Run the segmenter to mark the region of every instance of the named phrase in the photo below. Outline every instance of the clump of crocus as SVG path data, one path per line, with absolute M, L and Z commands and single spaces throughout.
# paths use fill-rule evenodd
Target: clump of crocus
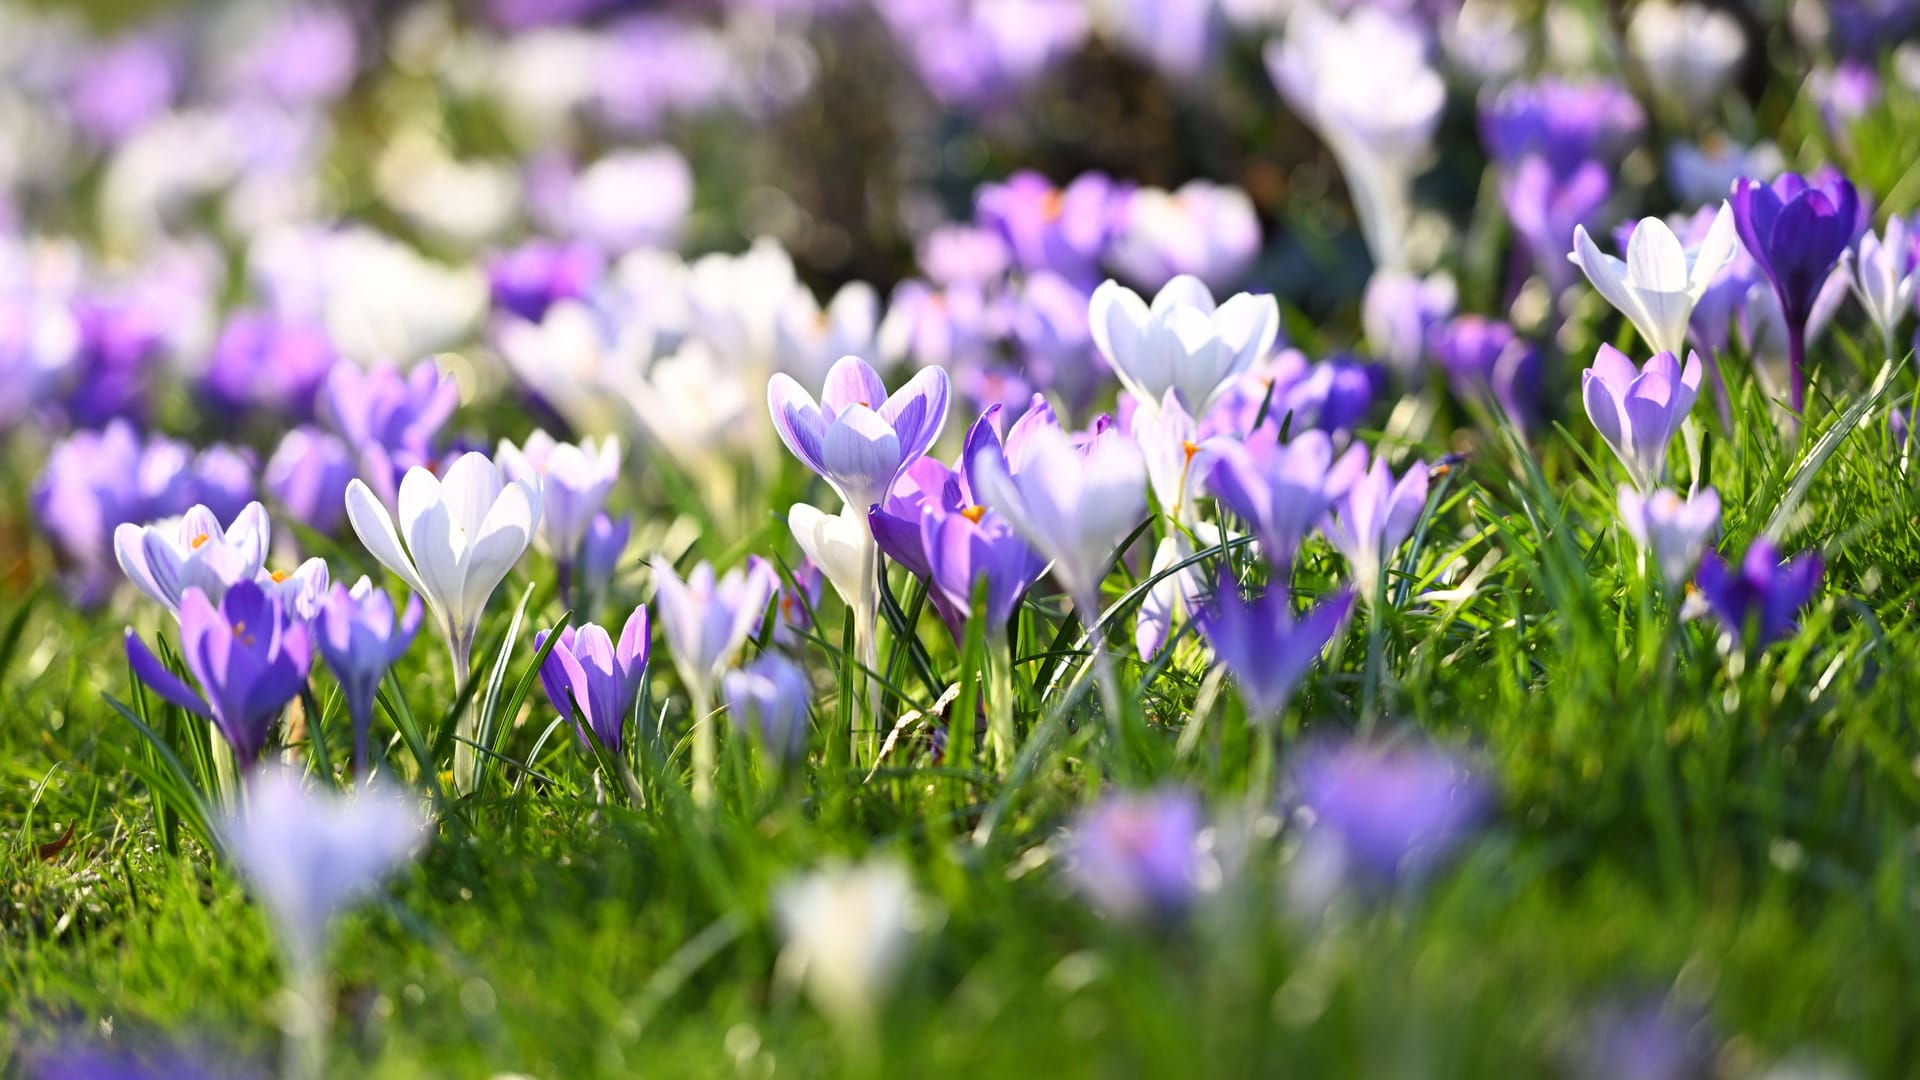
M 1602 345 L 1592 367 L 1582 373 L 1583 400 L 1590 420 L 1625 467 L 1636 487 L 1649 492 L 1664 478 L 1667 449 L 1693 405 L 1700 386 L 1702 367 L 1697 354 L 1689 352 L 1684 369 L 1674 353 L 1659 353 L 1638 370 L 1626 356 L 1609 345 Z
M 1696 582 L 1707 609 L 1720 621 L 1730 639 L 1759 650 L 1794 631 L 1797 613 L 1809 602 L 1822 574 L 1823 563 L 1817 552 L 1807 552 L 1783 562 L 1777 545 L 1764 535 L 1754 540 L 1736 568 L 1711 551 L 1702 558 Z
M 1706 548 L 1718 530 L 1721 510 L 1719 497 L 1713 489 L 1705 489 L 1684 498 L 1672 490 L 1658 489 L 1646 496 L 1630 485 L 1622 485 L 1618 494 L 1618 509 L 1623 527 L 1658 569 L 1661 579 L 1668 589 L 1678 589 L 1693 572 Z
M 724 693 L 734 724 L 752 734 L 776 770 L 804 756 L 809 729 L 808 717 L 812 688 L 806 669 L 776 653 L 766 653 L 747 667 L 726 673 L 722 680 Z
M 197 586 L 184 591 L 179 612 L 182 660 L 200 688 L 199 692 L 174 675 L 129 627 L 125 636 L 125 650 L 136 677 L 163 699 L 190 712 L 212 720 L 244 770 L 259 760 L 272 726 L 288 703 L 304 688 L 311 664 L 312 646 L 306 623 L 276 596 L 252 581 L 240 581 L 228 588 L 217 607 Z
M 1232 674 L 1251 719 L 1260 724 L 1272 724 L 1285 708 L 1299 682 L 1343 626 L 1355 600 L 1353 590 L 1343 590 L 1326 599 L 1302 617 L 1296 617 L 1289 592 L 1283 585 L 1272 584 L 1251 600 L 1243 599 L 1237 582 L 1223 572 L 1211 601 L 1201 606 L 1194 623 L 1216 658 Z
M 367 483 L 385 506 L 397 506 L 398 485 L 407 469 L 432 463 L 433 441 L 459 404 L 459 386 L 432 363 L 422 363 L 403 376 L 391 367 L 381 366 L 363 370 L 353 364 L 335 364 L 322 387 L 317 412 L 360 457 L 360 478 Z
M 1458 753 L 1423 743 L 1376 743 L 1357 740 L 1311 748 L 1300 757 L 1291 773 L 1299 807 L 1310 819 L 1301 854 L 1302 877 L 1295 885 L 1325 898 L 1342 885 L 1376 889 L 1418 882 L 1446 862 L 1478 829 L 1492 809 L 1492 791 L 1477 769 Z
M 1094 291 L 1088 309 L 1093 343 L 1140 408 L 1156 411 L 1166 393 L 1175 392 L 1191 414 L 1200 415 L 1251 365 L 1265 357 L 1277 338 L 1280 322 L 1277 301 L 1270 295 L 1238 294 L 1217 306 L 1211 292 L 1197 278 L 1183 275 L 1170 280 L 1149 303 L 1132 291 L 1110 280 Z
M 750 634 L 758 627 L 779 584 L 771 566 L 756 557 L 746 569 L 736 568 L 719 578 L 710 563 L 700 562 L 683 581 L 663 558 L 652 562 L 659 619 L 682 682 L 689 694 L 693 729 L 693 791 L 696 802 L 703 806 L 712 804 L 717 752 L 711 714 L 716 684 Z
M 380 680 L 412 643 L 424 614 L 419 596 L 411 596 L 397 624 L 392 600 L 363 575 L 350 590 L 335 584 L 314 619 L 315 643 L 341 689 L 353 727 L 355 775 L 364 778 L 368 775 L 369 731 Z
M 1356 447 L 1341 459 L 1337 467 L 1343 472 L 1330 486 L 1341 490 L 1320 528 L 1333 547 L 1347 559 L 1359 596 L 1370 605 L 1374 603 L 1387 561 L 1409 537 L 1427 502 L 1430 471 L 1424 462 L 1415 462 L 1396 480 L 1384 457 L 1375 457 L 1369 467 L 1365 447 Z
M 357 478 L 347 488 L 346 503 L 350 524 L 370 553 L 424 599 L 452 658 L 457 679 L 470 677 L 472 648 L 482 612 L 495 589 L 525 551 L 540 520 L 542 503 L 539 485 L 531 480 L 508 481 L 486 456 L 468 452 L 448 469 L 444 480 L 425 467 L 410 468 L 401 482 L 398 501 L 400 529 L 368 484 Z M 459 721 L 455 746 L 455 782 L 462 794 L 472 791 L 478 760 L 472 745 L 478 720 L 470 709 Z
M 1679 354 L 1686 348 L 1691 312 L 1722 269 L 1735 257 L 1739 242 L 1731 209 L 1723 202 L 1702 242 L 1690 252 L 1665 222 L 1652 216 L 1641 220 L 1632 230 L 1625 261 L 1599 251 L 1584 226 L 1575 226 L 1572 259 L 1608 303 L 1627 317 L 1653 352 Z
M 895 861 L 879 857 L 859 865 L 829 865 L 781 885 L 774 895 L 774 909 L 785 945 L 779 962 L 787 978 L 803 983 L 816 1004 L 854 1039 L 870 1039 L 875 1014 L 904 961 L 918 922 L 915 893 L 908 872 Z
M 1067 873 L 1076 890 L 1099 911 L 1118 919 L 1169 922 L 1184 914 L 1201 890 L 1206 859 L 1199 840 L 1203 823 L 1200 804 L 1191 791 L 1168 789 L 1154 792 L 1112 794 L 1082 814 L 1069 831 L 1067 841 Z
M 1738 232 L 1746 248 L 1772 286 L 1784 318 L 1791 366 L 1790 403 L 1795 413 L 1805 412 L 1805 355 L 1808 323 L 1817 297 L 1836 263 L 1861 229 L 1859 195 L 1851 182 L 1834 172 L 1812 180 L 1790 172 L 1777 178 L 1771 186 L 1750 179 L 1735 183 L 1731 200 Z
M 308 787 L 297 772 L 276 766 L 261 770 L 248 782 L 246 803 L 227 817 L 221 828 L 224 844 L 274 925 L 284 959 L 289 992 L 287 1002 L 288 1076 L 320 1076 L 331 997 L 325 987 L 325 954 L 330 921 L 410 859 L 426 837 L 428 822 L 412 798 L 381 788 L 361 788 L 348 797 Z

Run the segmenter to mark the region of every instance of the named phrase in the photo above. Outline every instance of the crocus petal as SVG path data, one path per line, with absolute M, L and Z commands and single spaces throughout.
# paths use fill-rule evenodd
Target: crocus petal
M 126 654 L 133 671 L 139 681 L 165 700 L 196 715 L 211 719 L 212 711 L 204 699 L 163 665 L 132 629 L 125 630 L 124 642 Z
M 384 566 L 398 576 L 416 593 L 426 593 L 425 586 L 402 545 L 392 519 L 385 507 L 364 482 L 357 478 L 349 483 L 345 498 L 346 510 L 353 529 L 369 552 Z

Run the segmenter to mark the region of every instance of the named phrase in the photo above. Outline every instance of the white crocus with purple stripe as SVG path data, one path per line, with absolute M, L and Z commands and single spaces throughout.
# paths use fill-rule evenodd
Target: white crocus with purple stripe
M 261 577 L 271 538 L 267 514 L 261 503 L 253 502 L 244 507 L 229 526 L 223 528 L 211 510 L 198 504 L 179 517 L 148 525 L 120 524 L 113 535 L 116 560 L 128 577 L 141 591 L 178 616 L 183 593 L 198 587 L 216 605 L 231 585 Z
M 1429 470 L 1424 462 L 1414 462 L 1397 481 L 1383 456 L 1373 458 L 1369 466 L 1365 447 L 1356 447 L 1335 464 L 1336 476 L 1329 486 L 1342 491 L 1321 526 L 1321 531 L 1348 562 L 1359 596 L 1370 605 L 1374 603 L 1386 562 L 1410 536 L 1426 504 L 1429 487 Z

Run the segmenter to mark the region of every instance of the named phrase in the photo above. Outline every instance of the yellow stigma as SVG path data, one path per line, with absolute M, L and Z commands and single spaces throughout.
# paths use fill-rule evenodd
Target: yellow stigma
M 273 582 L 278 583 L 284 582 L 288 576 L 287 572 L 277 570 L 270 573 L 270 578 Z
M 959 512 L 971 522 L 978 524 L 983 518 L 986 508 L 981 505 L 972 505 Z
M 208 534 L 204 533 L 200 533 L 190 541 L 190 548 L 196 550 L 208 542 L 210 538 Z
M 1198 444 L 1190 440 L 1187 440 L 1182 443 L 1186 462 L 1190 464 L 1200 448 Z
M 1064 196 L 1060 189 L 1054 188 L 1048 191 L 1042 200 L 1042 212 L 1044 220 L 1049 223 L 1057 221 L 1064 215 Z

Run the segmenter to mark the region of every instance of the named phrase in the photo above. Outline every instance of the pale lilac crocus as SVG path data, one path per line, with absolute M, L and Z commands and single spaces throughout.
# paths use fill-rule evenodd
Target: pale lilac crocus
M 594 517 L 600 513 L 619 475 L 623 447 L 617 437 L 585 438 L 578 444 L 557 442 L 543 430 L 536 430 L 521 447 L 502 439 L 495 458 L 507 479 L 535 484 L 540 488 L 542 510 L 533 545 L 554 561 L 559 572 L 563 602 L 571 600 L 572 571 Z
M 1185 913 L 1201 891 L 1206 859 L 1199 840 L 1204 821 L 1198 799 L 1189 791 L 1172 788 L 1155 792 L 1112 794 L 1080 815 L 1067 834 L 1067 874 L 1075 889 L 1100 912 L 1117 919 L 1171 922 Z
M 1331 439 L 1322 431 L 1306 431 L 1284 444 L 1262 439 L 1252 443 L 1225 438 L 1213 439 L 1208 447 L 1214 459 L 1208 485 L 1218 501 L 1251 526 L 1269 565 L 1282 572 L 1289 568 L 1301 543 L 1314 529 L 1341 491 L 1334 484 L 1354 469 L 1336 468 Z
M 718 753 L 710 716 L 716 683 L 750 635 L 760 624 L 779 583 L 770 564 L 758 559 L 719 578 L 709 562 L 698 563 L 683 581 L 666 560 L 656 557 L 651 564 L 656 588 L 655 606 L 678 672 L 691 700 L 693 731 L 693 791 L 697 804 L 711 806 Z
M 1213 289 L 1224 290 L 1242 282 L 1258 256 L 1262 240 L 1259 220 L 1250 196 L 1240 188 L 1197 178 L 1172 191 L 1144 186 L 1125 196 L 1106 261 L 1118 276 L 1143 289 L 1159 289 L 1178 276 L 1191 276 Z
M 1299 804 L 1312 817 L 1302 852 L 1304 866 L 1328 879 L 1315 890 L 1330 893 L 1342 884 L 1382 890 L 1424 879 L 1454 854 L 1479 828 L 1493 808 L 1493 792 L 1477 768 L 1459 753 L 1421 743 L 1377 744 L 1356 741 L 1310 749 L 1292 770 Z
M 835 489 L 849 507 L 861 513 L 884 497 L 901 471 L 921 457 L 939 435 L 948 411 L 950 386 L 945 370 L 930 367 L 919 372 L 900 390 L 889 396 L 879 375 L 860 357 L 842 357 L 829 371 L 818 402 L 790 376 L 776 372 L 768 386 L 768 403 L 778 435 L 791 452 Z
M 217 607 L 199 588 L 188 588 L 180 603 L 181 656 L 201 690 L 197 691 L 173 674 L 129 627 L 125 636 L 126 653 L 136 677 L 163 699 L 187 711 L 212 720 L 243 769 L 251 768 L 264 750 L 271 728 L 285 707 L 305 687 L 313 649 L 307 625 L 275 597 L 251 581 L 240 581 L 228 588 Z
M 394 606 L 387 594 L 363 575 L 351 589 L 334 584 L 314 621 L 314 642 L 340 688 L 353 727 L 355 776 L 366 778 L 369 758 L 369 732 L 380 681 L 413 641 L 424 615 L 419 596 L 410 596 L 403 612 L 396 622 Z
M 287 430 L 267 463 L 263 477 L 264 485 L 293 520 L 325 536 L 335 533 L 344 513 L 344 494 L 356 471 L 353 455 L 345 442 L 333 434 L 310 424 Z
M 1626 469 L 1634 484 L 1643 491 L 1651 491 L 1664 476 L 1667 450 L 1674 435 L 1679 431 L 1698 393 L 1702 370 L 1698 356 L 1690 351 L 1684 369 L 1673 353 L 1659 353 L 1640 369 L 1611 345 L 1601 345 L 1593 366 L 1583 372 L 1582 389 L 1587 415 Z
M 1893 215 L 1880 235 L 1868 230 L 1859 239 L 1855 247 L 1842 254 L 1840 265 L 1846 274 L 1854 296 L 1880 335 L 1884 352 L 1889 359 L 1893 358 L 1896 332 L 1914 306 L 1916 287 L 1920 280 L 1916 264 L 1920 259 L 1920 239 L 1913 236 L 1906 221 L 1898 215 Z
M 1200 606 L 1194 623 L 1216 659 L 1233 677 L 1251 720 L 1268 725 L 1279 718 L 1300 681 L 1342 629 L 1356 599 L 1351 589 L 1344 589 L 1322 601 L 1303 616 L 1295 616 L 1290 592 L 1282 583 L 1269 583 L 1257 597 L 1244 599 L 1237 581 L 1223 572 L 1210 601 Z
M 250 502 L 225 529 L 205 505 L 193 506 L 182 517 L 145 526 L 121 524 L 114 533 L 114 553 L 124 573 L 144 593 L 177 616 L 186 589 L 199 589 L 216 603 L 234 583 L 256 579 L 262 572 L 271 539 L 270 525 L 263 505 Z
M 631 514 L 615 518 L 599 512 L 588 526 L 580 549 L 577 577 L 583 593 L 583 603 L 589 603 L 606 595 L 631 538 L 633 523 Z
M 1693 573 L 1704 551 L 1719 529 L 1721 506 L 1717 493 L 1709 487 L 1685 498 L 1670 489 L 1659 489 L 1645 495 L 1631 485 L 1621 485 L 1618 494 L 1618 509 L 1623 527 L 1657 568 L 1661 579 L 1669 590 L 1678 590 Z
M 1154 410 L 1169 391 L 1177 392 L 1190 412 L 1200 416 L 1242 374 L 1271 350 L 1281 327 L 1277 301 L 1271 295 L 1237 294 L 1218 306 L 1208 288 L 1197 278 L 1180 275 L 1162 287 L 1149 304 L 1136 293 L 1110 280 L 1094 291 L 1088 307 L 1093 343 L 1140 407 Z
M 545 693 L 556 712 L 573 725 L 583 748 L 596 744 L 618 760 L 624 751 L 626 726 L 634 712 L 650 655 L 650 621 L 646 606 L 635 607 L 623 625 L 617 644 L 603 627 L 593 623 L 563 628 L 538 673 Z M 543 648 L 553 631 L 544 629 L 534 636 L 534 651 Z
M 1347 561 L 1358 593 L 1369 606 L 1384 595 L 1379 589 L 1386 564 L 1410 535 L 1425 507 L 1429 488 L 1429 469 L 1424 462 L 1414 461 L 1396 481 L 1384 457 L 1375 457 L 1368 466 L 1365 447 L 1357 447 L 1342 458 L 1336 467 L 1345 471 L 1332 485 L 1342 490 L 1320 527 L 1322 532 Z
M 809 729 L 809 707 L 812 689 L 806 669 L 776 653 L 767 653 L 748 666 L 725 674 L 722 687 L 734 724 L 750 732 L 776 770 L 804 757 Z
M 1362 302 L 1362 320 L 1368 345 L 1374 354 L 1382 358 L 1402 380 L 1410 380 L 1419 373 L 1427 354 L 1427 339 L 1432 330 L 1453 315 L 1458 303 L 1457 287 L 1451 276 L 1439 272 L 1423 278 L 1402 270 L 1385 269 L 1376 271 L 1369 280 Z

